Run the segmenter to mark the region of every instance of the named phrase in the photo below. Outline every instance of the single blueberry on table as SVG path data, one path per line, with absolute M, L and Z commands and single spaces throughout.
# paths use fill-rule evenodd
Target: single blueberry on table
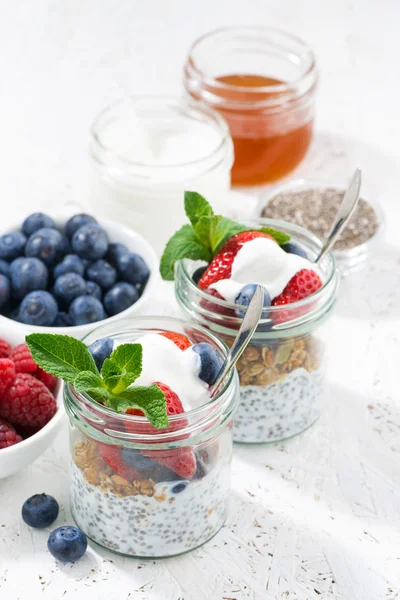
M 87 547 L 87 539 L 85 534 L 78 528 L 71 526 L 64 526 L 56 529 L 49 535 L 47 546 L 50 553 L 58 560 L 65 562 L 74 562 L 80 559 L 85 554 Z
M 134 286 L 125 282 L 118 282 L 104 295 L 104 306 L 107 313 L 110 317 L 125 310 L 135 303 L 139 298 L 139 294 Z
M 146 283 L 150 275 L 150 272 L 148 267 L 144 260 L 138 254 L 132 253 L 127 253 L 119 256 L 117 260 L 117 268 L 120 275 L 123 280 L 134 285 L 138 284 L 142 285 Z
M 22 517 L 25 523 L 31 527 L 38 528 L 44 528 L 50 526 L 57 518 L 59 511 L 59 506 L 56 500 L 51 496 L 44 493 L 38 494 L 32 496 L 25 501 L 22 508 Z
M 28 257 L 33 257 L 38 258 L 49 267 L 53 266 L 61 259 L 63 252 L 63 239 L 61 234 L 57 230 L 49 228 L 42 228 L 32 234 L 28 240 L 25 249 L 25 255 Z
M 110 243 L 105 257 L 108 262 L 114 266 L 116 266 L 118 258 L 124 254 L 128 254 L 129 252 L 128 248 L 124 244 L 116 242 L 118 243 Z
M 79 256 L 89 260 L 94 261 L 103 258 L 108 248 L 108 236 L 103 228 L 96 224 L 89 224 L 83 226 L 76 230 L 72 238 L 72 250 Z
M 184 481 L 180 482 L 171 488 L 172 493 L 176 494 L 182 492 L 187 486 L 188 482 Z
M 18 320 L 29 325 L 44 326 L 52 326 L 56 318 L 58 311 L 58 306 L 53 296 L 48 291 L 34 291 L 27 294 L 21 303 L 18 315 Z
M 11 276 L 10 267 L 10 263 L 3 259 L 0 259 L 0 274 L 2 274 L 9 278 L 9 280 Z
M 93 296 L 94 297 L 101 301 L 102 299 L 102 291 L 99 285 L 96 283 L 92 281 L 86 281 L 85 284 L 86 284 L 86 288 L 85 295 Z
M 110 288 L 116 283 L 117 277 L 117 273 L 115 268 L 108 262 L 105 260 L 101 259 L 92 263 L 88 266 L 86 275 L 88 279 L 96 283 L 105 290 Z
M 65 306 L 69 306 L 74 299 L 85 294 L 86 290 L 86 283 L 82 277 L 75 273 L 67 273 L 57 278 L 54 285 L 54 294 L 59 303 Z
M 72 325 L 72 322 L 70 318 L 68 313 L 60 311 L 57 315 L 53 325 L 55 326 L 53 327 L 68 327 Z
M 298 245 L 292 242 L 287 242 L 283 244 L 282 243 L 281 248 L 287 253 L 294 254 L 302 257 L 307 258 L 307 253 Z
M 81 227 L 85 225 L 92 224 L 97 224 L 97 220 L 92 216 L 84 213 L 80 213 L 73 216 L 66 222 L 64 229 L 65 234 L 70 240 L 76 231 Z
M 114 344 L 114 340 L 110 338 L 102 338 L 89 345 L 88 349 L 91 354 L 98 369 L 100 372 L 106 358 L 109 358 L 113 350 Z
M 56 278 L 67 273 L 75 273 L 83 277 L 85 269 L 85 266 L 81 258 L 76 255 L 72 254 L 67 254 L 63 259 L 54 269 L 54 277 Z
M 220 372 L 223 362 L 222 358 L 216 349 L 211 344 L 204 342 L 192 345 L 191 350 L 197 353 L 200 358 L 200 367 L 199 378 L 204 381 L 209 385 L 212 385 L 215 381 L 219 372 Z
M 71 319 L 72 325 L 83 325 L 96 322 L 105 319 L 106 317 L 103 306 L 100 301 L 92 296 L 83 295 L 76 298 L 75 299 L 70 306 L 69 315 Z
M 195 270 L 195 271 L 192 276 L 194 283 L 198 284 L 201 278 L 207 269 L 208 268 L 208 264 L 207 266 L 201 267 Z
M 26 296 L 29 292 L 37 290 L 46 290 L 48 282 L 48 270 L 45 264 L 37 258 L 19 257 L 12 262 L 10 266 L 11 272 L 11 282 L 13 295 L 16 299 L 20 300 Z
M 246 284 L 241 290 L 235 300 L 235 304 L 238 304 L 244 306 L 248 306 L 256 290 L 257 286 L 256 284 Z M 264 297 L 263 306 L 266 308 L 271 305 L 271 298 L 266 288 L 263 288 L 264 293 Z M 235 313 L 237 317 L 244 318 L 245 310 L 235 309 Z
M 53 219 L 47 215 L 41 212 L 37 212 L 30 215 L 25 219 L 22 225 L 22 232 L 28 237 L 33 233 L 40 229 L 45 228 L 51 228 L 56 229 L 56 225 Z
M 1 274 L 0 275 L 0 308 L 4 306 L 8 301 L 10 297 L 11 289 L 10 281 L 9 280 L 5 275 Z
M 5 260 L 10 261 L 24 254 L 25 245 L 27 241 L 26 235 L 18 231 L 16 232 L 11 232 L 0 236 L 0 258 Z

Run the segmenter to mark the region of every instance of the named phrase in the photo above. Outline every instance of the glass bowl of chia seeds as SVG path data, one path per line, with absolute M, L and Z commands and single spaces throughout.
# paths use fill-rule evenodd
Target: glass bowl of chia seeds
M 346 185 L 337 185 L 321 181 L 300 179 L 272 187 L 267 194 L 262 197 L 260 204 L 260 216 L 268 218 L 284 220 L 300 226 L 311 232 L 322 241 L 327 237 L 338 209 L 341 203 L 346 189 Z M 384 218 L 382 210 L 378 203 L 369 199 L 365 199 L 362 193 L 355 213 L 333 248 L 333 254 L 341 274 L 346 275 L 363 267 L 382 241 L 384 228 Z

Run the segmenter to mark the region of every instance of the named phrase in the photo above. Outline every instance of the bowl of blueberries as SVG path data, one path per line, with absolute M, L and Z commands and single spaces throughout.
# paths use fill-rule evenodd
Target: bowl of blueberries
M 23 328 L 25 334 L 35 331 L 62 333 L 81 338 L 93 328 L 93 324 L 130 316 L 138 313 L 148 297 L 157 274 L 157 258 L 153 249 L 140 235 L 121 225 L 108 220 L 104 221 L 84 213 L 76 214 L 67 219 L 57 219 L 43 213 L 33 213 L 17 226 L 9 227 L 0 237 L 0 324 L 11 324 L 18 328 Z

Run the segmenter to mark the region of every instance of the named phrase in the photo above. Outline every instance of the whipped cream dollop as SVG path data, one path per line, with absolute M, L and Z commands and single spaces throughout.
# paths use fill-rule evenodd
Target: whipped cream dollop
M 200 356 L 190 348 L 183 351 L 176 346 L 172 341 L 161 335 L 155 334 L 147 334 L 136 339 L 134 343 L 141 343 L 143 351 L 141 376 L 134 381 L 134 386 L 149 386 L 156 382 L 164 383 L 176 393 L 180 399 L 185 411 L 199 407 L 209 401 L 208 385 L 199 378 L 201 366 Z
M 294 254 L 286 253 L 273 239 L 259 237 L 244 244 L 237 253 L 233 261 L 230 279 L 223 279 L 209 286 L 214 289 L 226 300 L 233 303 L 243 287 L 249 283 L 262 285 L 266 288 L 272 300 L 280 294 L 293 276 L 302 269 L 315 269 L 315 265 L 305 258 Z

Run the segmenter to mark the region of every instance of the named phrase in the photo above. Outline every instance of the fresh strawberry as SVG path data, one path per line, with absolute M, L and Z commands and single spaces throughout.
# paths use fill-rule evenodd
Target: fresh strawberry
M 222 279 L 229 279 L 231 275 L 232 263 L 237 253 L 244 244 L 259 237 L 269 238 L 275 242 L 273 238 L 267 234 L 259 231 L 245 231 L 232 236 L 222 247 L 212 260 L 206 271 L 200 279 L 198 285 L 202 289 L 207 289 L 214 283 Z
M 107 464 L 112 468 L 115 473 L 127 480 L 130 481 L 141 479 L 142 477 L 137 471 L 123 461 L 121 454 L 121 447 L 117 446 L 113 446 L 106 444 L 99 444 L 100 455 Z
M 216 303 L 211 300 L 201 299 L 201 306 L 206 310 L 211 313 L 216 313 L 219 315 L 230 316 L 234 317 L 235 313 L 233 309 L 228 308 L 222 305 Z M 211 297 L 221 300 L 225 300 L 224 299 L 217 290 L 212 288 L 204 291 Z M 218 322 L 218 320 L 214 320 L 212 317 L 208 317 L 209 320 L 213 322 Z
M 292 277 L 280 295 L 274 298 L 272 302 L 272 306 L 284 306 L 301 300 L 310 296 L 322 287 L 322 281 L 316 272 L 311 270 L 302 269 Z M 290 309 L 289 306 L 287 311 L 282 311 L 282 313 L 273 315 L 273 319 L 275 323 L 280 323 L 300 317 L 308 309 L 302 308 Z
M 181 334 L 174 332 L 166 331 L 161 333 L 161 335 L 165 337 L 174 342 L 175 345 L 183 351 L 184 350 L 185 350 L 191 346 L 189 339 L 185 336 Z

